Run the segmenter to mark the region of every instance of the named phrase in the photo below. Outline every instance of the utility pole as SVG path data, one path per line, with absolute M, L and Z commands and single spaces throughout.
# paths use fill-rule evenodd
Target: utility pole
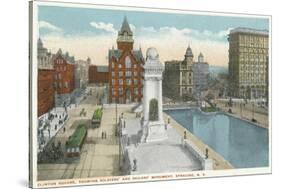
M 254 120 L 254 103 L 253 101 L 252 108 L 252 120 Z

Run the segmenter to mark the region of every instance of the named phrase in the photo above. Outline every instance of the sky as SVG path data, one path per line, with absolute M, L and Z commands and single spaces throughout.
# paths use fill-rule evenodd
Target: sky
M 211 65 L 222 66 L 228 66 L 228 45 L 227 36 L 230 30 L 237 27 L 247 27 L 256 29 L 269 30 L 269 20 L 265 18 L 249 17 L 218 16 L 208 15 L 169 13 L 119 10 L 114 10 L 94 8 L 82 8 L 47 6 L 39 6 L 38 16 L 39 25 L 38 23 L 39 35 L 43 42 L 45 47 L 49 49 L 52 53 L 56 53 L 60 47 L 64 53 L 68 51 L 70 55 L 74 55 L 76 60 L 91 58 L 92 64 L 101 65 L 108 65 L 108 49 L 117 47 L 116 41 L 118 31 L 121 27 L 124 16 L 126 16 L 134 35 L 134 49 L 141 49 L 145 56 L 146 49 L 150 47 L 155 47 L 158 51 L 161 62 L 169 60 L 182 60 L 189 44 L 191 47 L 196 61 L 200 52 L 202 52 L 205 60 Z

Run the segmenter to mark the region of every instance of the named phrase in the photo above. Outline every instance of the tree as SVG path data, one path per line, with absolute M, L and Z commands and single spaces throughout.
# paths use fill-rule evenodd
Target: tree
M 151 99 L 149 105 L 149 120 L 152 121 L 157 121 L 158 119 L 158 103 L 157 99 L 153 98 L 155 99 Z
M 206 99 L 209 101 L 212 101 L 210 100 L 214 99 L 214 94 L 210 92 L 206 95 Z

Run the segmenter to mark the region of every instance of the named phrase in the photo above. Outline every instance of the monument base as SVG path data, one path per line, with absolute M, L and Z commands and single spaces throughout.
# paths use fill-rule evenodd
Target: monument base
M 143 131 L 144 135 L 142 138 L 142 142 L 146 142 L 146 143 L 150 142 L 154 142 L 161 141 L 168 139 L 168 136 L 166 131 L 164 122 L 157 121 L 155 122 L 149 122 L 144 125 L 145 132 L 144 133 Z

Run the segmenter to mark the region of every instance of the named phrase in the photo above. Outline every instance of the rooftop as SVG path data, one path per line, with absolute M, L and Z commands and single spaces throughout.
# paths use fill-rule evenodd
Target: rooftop
M 230 34 L 241 33 L 251 34 L 262 35 L 269 35 L 269 34 L 268 30 L 261 30 L 250 28 L 239 27 L 231 30 L 230 29 Z

